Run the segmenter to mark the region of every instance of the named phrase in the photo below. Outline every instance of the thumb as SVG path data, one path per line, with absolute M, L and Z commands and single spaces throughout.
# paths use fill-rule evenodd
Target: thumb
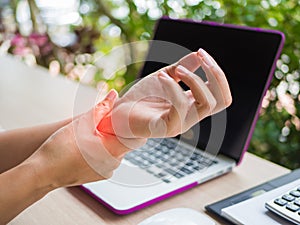
M 115 101 L 118 96 L 118 93 L 116 92 L 117 91 L 113 89 L 109 91 L 109 92 L 104 99 L 100 102 L 94 107 L 94 119 L 98 127 L 99 122 L 101 121 L 103 117 L 111 111 Z

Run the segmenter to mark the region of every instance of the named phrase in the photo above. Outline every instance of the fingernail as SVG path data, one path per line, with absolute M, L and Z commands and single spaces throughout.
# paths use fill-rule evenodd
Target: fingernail
M 165 78 L 169 80 L 173 80 L 174 79 L 170 77 L 166 72 L 162 71 L 160 71 L 159 76 L 160 77 Z
M 184 66 L 180 65 L 178 66 L 177 67 L 177 71 L 180 73 L 186 74 L 188 71 Z
M 198 52 L 200 56 L 201 57 L 203 58 L 205 63 L 209 66 L 213 66 L 214 64 L 210 58 L 210 57 L 206 51 L 204 49 L 200 48 L 198 51 Z
M 110 90 L 106 97 L 106 99 L 109 99 L 111 101 L 115 100 L 118 94 L 117 94 L 116 90 L 112 89 L 113 90 Z

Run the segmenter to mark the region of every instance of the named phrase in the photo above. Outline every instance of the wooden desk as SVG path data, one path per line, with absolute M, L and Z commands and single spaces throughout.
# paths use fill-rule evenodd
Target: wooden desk
M 176 196 L 170 198 L 144 209 L 129 215 L 121 216 L 114 214 L 77 187 L 69 188 L 61 188 L 50 193 L 44 198 L 27 209 L 12 221 L 8 224 L 14 225 L 25 224 L 35 225 L 52 224 L 78 224 L 89 225 L 96 224 L 133 225 L 152 215 L 161 211 L 177 207 L 187 207 L 195 209 L 204 213 L 204 206 L 208 204 L 242 191 L 266 181 L 289 172 L 287 169 L 247 153 L 241 165 L 228 174 L 200 185 Z M 68 117 L 72 115 L 75 99 L 84 99 L 80 106 L 79 111 L 87 110 L 95 101 L 97 94 L 93 88 L 87 87 L 80 87 L 80 97 L 78 98 L 78 85 L 62 77 L 52 77 L 47 74 L 46 70 L 39 68 L 29 68 L 22 63 L 13 59 L 9 56 L 3 57 L 0 58 L 1 73 L 0 78 L 0 123 L 5 129 L 9 129 L 49 122 Z M 215 218 L 219 225 L 221 223 Z

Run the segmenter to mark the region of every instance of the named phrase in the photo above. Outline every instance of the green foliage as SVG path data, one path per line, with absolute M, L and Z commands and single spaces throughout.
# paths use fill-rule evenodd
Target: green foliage
M 43 61 L 37 63 L 51 68 L 51 62 L 58 61 L 60 66 L 58 71 L 74 79 L 81 80 L 81 76 L 75 73 L 80 68 L 95 67 L 94 79 L 89 81 L 90 85 L 103 87 L 104 81 L 111 88 L 115 88 L 119 90 L 134 79 L 139 69 L 139 64 L 129 65 L 109 78 L 105 74 L 105 69 L 96 65 L 93 61 L 97 56 L 108 54 L 115 46 L 140 40 L 147 40 L 151 38 L 155 22 L 161 15 L 167 15 L 173 18 L 189 18 L 197 20 L 205 20 L 279 30 L 285 32 L 286 40 L 282 54 L 277 63 L 277 67 L 274 78 L 264 101 L 262 110 L 250 146 L 249 151 L 275 162 L 291 168 L 296 168 L 300 166 L 300 123 L 299 114 L 300 106 L 299 102 L 300 46 L 300 2 L 296 0 L 233 0 L 228 1 L 218 0 L 136 0 L 80 0 L 80 7 L 88 10 L 79 10 L 82 21 L 79 26 L 70 25 L 68 29 L 77 35 L 77 42 L 71 46 L 64 47 L 52 45 L 51 55 L 43 56 Z M 129 51 L 125 54 L 133 60 L 143 54 L 134 46 L 129 44 Z M 41 24 L 37 16 L 32 16 L 33 22 Z M 12 1 L 11 6 L 14 10 L 19 1 Z M 5 35 L 0 36 L 0 40 L 5 39 Z M 48 34 L 51 38 L 51 33 L 48 29 Z M 28 0 L 32 4 L 33 0 Z M 37 25 L 32 27 L 37 29 Z

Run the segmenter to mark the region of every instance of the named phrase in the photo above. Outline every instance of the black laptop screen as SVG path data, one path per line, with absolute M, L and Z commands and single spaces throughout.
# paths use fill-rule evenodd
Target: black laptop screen
M 243 152 L 248 146 L 255 121 L 256 116 L 259 110 L 263 96 L 272 75 L 272 71 L 283 41 L 283 36 L 278 32 L 274 32 L 250 29 L 225 25 L 214 25 L 207 23 L 200 23 L 182 20 L 172 20 L 167 18 L 163 18 L 158 21 L 154 35 L 153 40 L 160 40 L 174 43 L 192 51 L 196 51 L 201 47 L 211 54 L 226 74 L 230 87 L 232 93 L 233 101 L 232 105 L 224 112 L 219 113 L 221 117 L 225 115 L 226 119 L 226 127 L 223 135 L 219 137 L 216 135 L 215 139 L 222 139 L 221 146 L 217 151 L 234 159 L 238 162 L 241 158 Z M 147 58 L 141 73 L 143 77 L 168 64 L 175 62 L 187 53 L 185 50 L 167 45 L 157 45 L 154 41 L 150 46 Z M 210 116 L 200 122 L 200 127 L 199 138 L 197 142 L 200 149 L 205 149 L 211 136 L 212 129 L 219 129 L 218 125 L 211 128 L 212 120 Z M 195 72 L 205 79 L 202 72 L 199 70 Z M 210 140 L 211 144 L 220 140 Z M 225 124 L 220 124 L 221 128 Z M 169 63 L 160 63 L 162 62 L 171 62 Z M 214 152 L 217 150 L 210 150 Z

